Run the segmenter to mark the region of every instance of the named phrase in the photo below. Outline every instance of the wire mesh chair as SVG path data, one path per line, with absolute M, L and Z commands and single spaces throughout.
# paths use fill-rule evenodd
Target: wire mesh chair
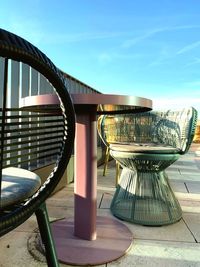
M 50 60 L 43 53 L 30 43 L 16 35 L 0 28 L 0 113 L 1 111 L 0 120 L 1 133 L 0 146 L 1 150 L 0 171 L 0 236 L 4 235 L 24 222 L 35 212 L 41 236 L 45 248 L 47 263 L 49 267 L 59 266 L 53 240 L 47 211 L 45 201 L 54 190 L 61 178 L 65 170 L 72 152 L 75 130 L 75 118 L 73 105 L 67 90 L 65 81 L 61 73 Z M 27 111 L 20 108 L 19 103 L 16 99 L 18 94 L 19 99 L 24 96 L 24 90 L 28 88 L 29 95 L 39 94 L 48 87 L 51 91 L 58 95 L 60 102 L 56 110 L 44 107 L 36 112 L 29 110 Z M 52 168 L 44 181 L 32 170 L 48 165 L 54 163 Z M 20 84 L 20 89 L 18 93 L 18 88 Z M 14 87 L 13 83 L 18 85 Z M 33 84 L 39 88 L 36 89 Z
M 179 156 L 187 152 L 193 139 L 197 118 L 197 112 L 193 107 L 179 111 L 155 112 L 148 112 L 137 114 L 118 115 L 114 118 L 112 126 L 109 122 L 108 115 L 101 116 L 101 136 L 110 149 L 111 156 L 117 160 L 123 168 L 118 185 L 111 203 L 111 212 L 117 217 L 130 222 L 146 225 L 161 225 L 174 223 L 182 217 L 181 207 L 172 190 L 165 169 L 177 160 Z
M 106 176 L 106 173 L 108 168 L 108 164 L 110 157 L 110 142 L 109 138 L 106 138 L 106 142 L 105 143 L 105 138 L 103 138 L 101 128 L 102 127 L 101 125 L 103 117 L 104 116 L 100 116 L 97 121 L 97 127 L 98 133 L 106 148 L 105 153 L 104 161 L 103 176 Z M 120 165 L 118 161 L 114 161 L 116 162 L 116 168 L 115 183 L 116 188 L 117 186 L 119 181 L 120 173 Z M 109 116 L 108 118 L 107 116 L 107 124 L 109 124 L 109 136 L 113 135 L 112 134 L 111 125 L 113 125 L 113 121 L 114 117 L 113 116 Z M 103 134 L 107 136 L 107 133 L 106 132 Z M 114 137 L 110 137 L 112 141 L 113 138 Z

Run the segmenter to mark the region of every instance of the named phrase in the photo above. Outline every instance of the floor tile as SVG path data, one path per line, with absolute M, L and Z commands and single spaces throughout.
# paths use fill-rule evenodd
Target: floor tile
M 188 181 L 187 183 L 186 181 L 186 185 L 187 187 L 189 192 L 191 193 L 195 193 L 200 194 L 200 182 L 196 181 L 197 182 L 192 181 Z
M 180 192 L 187 193 L 187 189 L 185 183 L 183 181 L 175 180 L 170 179 L 170 184 L 174 192 Z
M 199 242 L 200 244 L 200 213 L 196 214 L 198 213 L 184 213 L 183 216 L 183 218 L 187 225 L 190 230 L 194 236 L 198 243 Z
M 127 255 L 111 263 L 108 263 L 107 267 L 112 267 L 116 266 L 121 267 L 127 266 L 128 267 L 156 267 L 154 266 L 163 267 L 200 267 L 200 245 L 198 244 L 188 243 L 156 241 L 148 240 L 134 240 L 131 248 Z
M 1 249 L 0 266 L 5 267 L 12 267 L 16 266 L 23 267 L 45 267 L 47 266 L 45 262 L 40 262 L 34 259 L 30 254 L 27 248 L 27 241 L 30 235 L 30 233 L 13 231 L 8 234 L 2 237 L 1 236 L 0 245 Z
M 100 202 L 99 208 L 102 209 L 109 209 L 110 207 L 111 202 L 113 197 L 113 194 L 106 192 L 105 191 L 102 195 L 101 204 Z
M 110 216 L 121 222 L 122 222 L 130 229 L 133 234 L 133 237 L 136 239 L 160 240 L 169 241 L 191 242 L 195 242 L 195 241 L 190 231 L 187 226 L 183 220 L 181 220 L 178 222 L 170 225 L 157 227 L 145 226 L 131 223 L 123 221 L 118 219 L 112 215 L 109 209 L 98 209 L 98 214 L 101 215 L 106 216 Z
M 183 221 L 184 220 L 180 220 L 179 222 L 169 225 L 165 226 L 155 227 L 145 226 L 127 223 L 126 224 L 133 233 L 134 237 L 136 238 L 143 239 L 156 240 L 175 241 L 190 242 L 194 242 L 193 236 L 191 234 L 187 227 Z

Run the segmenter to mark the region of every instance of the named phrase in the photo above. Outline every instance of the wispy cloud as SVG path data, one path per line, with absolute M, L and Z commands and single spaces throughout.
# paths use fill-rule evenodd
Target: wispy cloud
M 89 40 L 108 39 L 121 37 L 130 36 L 134 33 L 131 32 L 121 31 L 115 32 L 86 32 L 67 34 L 59 33 L 55 33 L 54 35 L 46 33 L 45 40 L 45 42 L 54 43 L 54 42 L 59 43 L 72 43 L 85 41 Z M 184 30 L 194 28 L 200 28 L 200 25 L 185 25 L 181 26 L 173 27 L 168 27 L 156 28 L 148 31 L 134 38 L 128 39 L 126 40 L 122 43 L 122 47 L 127 48 L 128 48 L 132 46 L 157 34 L 160 33 L 168 31 Z
M 19 21 L 12 23 L 10 27 L 12 31 L 30 40 L 36 44 L 42 43 L 49 44 L 54 44 L 59 45 L 57 44 L 75 43 L 92 40 L 105 39 L 109 39 L 117 37 L 122 35 L 122 33 L 112 33 L 108 32 L 90 33 L 87 32 L 83 33 L 74 33 L 70 34 L 60 33 L 59 32 L 52 34 L 50 31 L 49 33 L 46 31 L 42 31 L 42 27 L 39 26 L 38 23 L 31 20 L 32 21 L 26 21 L 26 24 L 23 23 Z
M 24 20 L 20 17 L 16 16 L 13 16 L 10 21 L 9 25 L 6 26 L 8 27 L 3 27 L 9 31 L 13 32 L 18 35 L 26 39 L 32 43 L 36 45 L 38 45 L 42 42 L 44 34 L 41 25 L 37 19 L 29 18 L 31 19 L 26 18 L 26 20 Z
M 114 60 L 133 60 L 138 59 L 142 57 L 142 55 L 137 53 L 134 54 L 128 53 L 127 54 L 118 52 L 119 53 L 107 52 L 103 52 L 98 55 L 97 56 L 98 61 L 101 63 L 106 63 L 110 62 Z
M 143 42 L 147 40 L 148 39 L 153 38 L 155 35 L 163 33 L 181 31 L 185 31 L 193 29 L 200 29 L 200 25 L 183 25 L 181 26 L 167 27 L 155 28 L 145 32 L 143 34 L 139 35 L 134 38 L 126 40 L 122 43 L 122 48 L 130 48 L 135 45 Z M 178 50 L 178 52 L 175 51 L 171 49 L 163 41 L 162 46 L 157 52 L 155 58 L 148 66 L 152 67 L 154 66 L 158 66 L 162 64 L 164 64 L 170 59 L 177 56 L 185 53 L 195 48 L 200 46 L 200 41 L 197 41 Z M 200 63 L 200 59 L 196 59 L 192 62 L 187 64 L 186 66 L 187 66 Z
M 150 38 L 155 35 L 161 33 L 175 31 L 186 30 L 191 29 L 200 28 L 200 25 L 181 25 L 183 26 L 166 27 L 156 28 L 143 33 L 143 34 L 137 36 L 133 38 L 126 40 L 122 43 L 122 47 L 127 48 L 129 48 L 140 42 Z
M 197 42 L 194 42 L 190 44 L 185 46 L 178 51 L 177 54 L 183 54 L 189 51 L 194 49 L 195 48 L 200 46 L 200 41 L 195 41 Z
M 110 31 L 90 32 L 77 32 L 69 33 L 71 32 L 66 33 L 61 31 L 54 32 L 50 31 L 46 28 L 44 23 L 37 18 L 27 18 L 25 19 L 17 15 L 13 15 L 7 23 L 3 27 L 8 30 L 15 33 L 37 45 L 41 44 L 50 44 L 54 45 L 72 43 L 76 43 L 93 40 L 108 39 L 117 38 L 123 36 L 125 36 L 129 33 L 125 32 L 116 31 L 114 32 Z
M 112 60 L 112 56 L 108 53 L 104 52 L 100 54 L 97 56 L 99 62 L 103 64 L 106 64 Z
M 184 67 L 188 67 L 193 65 L 200 64 L 200 58 L 196 58 L 198 57 L 194 58 L 188 63 L 184 65 L 186 66 Z
M 157 66 L 163 64 L 165 64 L 168 59 L 172 58 L 172 54 L 171 51 L 167 45 L 163 45 L 160 50 L 158 54 L 158 57 L 152 61 L 149 65 L 150 67 Z
M 157 33 L 161 31 L 162 30 L 156 29 L 151 31 L 150 31 L 136 37 L 131 39 L 126 40 L 122 43 L 122 47 L 127 48 L 129 48 L 142 41 L 151 37 Z
M 119 32 L 84 32 L 82 33 L 65 34 L 61 33 L 54 34 L 52 37 L 52 34 L 47 34 L 45 42 L 52 43 L 57 43 L 55 44 L 62 43 L 76 43 L 84 41 L 94 40 L 103 39 L 108 39 L 115 38 L 120 36 L 125 33 Z

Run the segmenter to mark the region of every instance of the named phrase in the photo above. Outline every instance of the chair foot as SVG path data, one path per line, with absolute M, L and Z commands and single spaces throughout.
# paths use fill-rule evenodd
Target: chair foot
M 35 213 L 36 215 L 40 233 L 42 240 L 43 243 L 45 247 L 45 254 L 47 261 L 48 267 L 59 267 L 59 263 L 58 261 L 54 243 L 52 235 L 51 230 L 49 219 L 45 203 L 43 203 L 38 209 Z
M 115 184 L 116 188 L 118 184 L 119 183 L 120 173 L 120 166 L 119 162 L 116 161 L 116 171 Z
M 182 211 L 180 205 L 173 192 L 169 183 L 167 175 L 164 171 L 156 172 L 138 172 L 131 170 L 125 167 L 122 171 L 121 177 L 111 204 L 111 211 L 113 215 L 126 221 L 143 225 L 159 226 L 162 225 L 171 224 L 181 219 L 182 215 Z

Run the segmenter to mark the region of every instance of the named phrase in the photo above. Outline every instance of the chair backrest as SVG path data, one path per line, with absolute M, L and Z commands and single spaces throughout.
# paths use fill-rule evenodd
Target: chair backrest
M 107 115 L 103 115 L 99 117 L 98 126 L 99 135 L 103 141 L 108 147 L 110 143 L 116 143 L 120 142 L 127 143 L 153 143 L 158 144 L 160 143 L 178 148 L 180 149 L 180 153 L 185 153 L 189 148 L 193 139 L 196 125 L 197 121 L 197 111 L 192 107 L 187 109 L 183 109 L 179 111 L 153 111 L 141 113 L 133 114 L 112 115 L 112 116 Z
M 6 211 L 2 208 L 0 198 L 0 236 L 11 230 L 23 222 L 35 212 L 35 211 L 53 191 L 64 173 L 72 152 L 75 132 L 75 117 L 74 108 L 63 76 L 59 69 L 39 50 L 34 46 L 22 38 L 4 30 L 0 29 L 0 125 L 1 129 L 0 140 L 0 146 L 1 150 L 0 157 L 0 195 L 1 197 L 2 170 L 7 167 L 14 166 L 32 170 L 49 165 L 53 163 L 52 168 L 39 189 L 29 198 L 13 207 L 9 207 Z M 51 108 L 44 106 L 37 110 L 25 110 L 21 108 L 19 104 L 22 98 L 26 96 L 41 95 L 45 93 L 57 94 L 60 101 L 60 105 Z
M 173 147 L 178 148 L 180 149 L 180 153 L 183 154 L 187 152 L 191 144 L 194 137 L 195 130 L 197 122 L 197 110 L 192 107 L 188 108 L 185 108 L 179 111 L 172 111 L 170 110 L 164 113 L 158 113 L 158 116 L 160 116 L 160 118 L 159 122 L 155 125 L 154 130 L 154 136 L 156 136 L 158 142 L 173 146 Z

